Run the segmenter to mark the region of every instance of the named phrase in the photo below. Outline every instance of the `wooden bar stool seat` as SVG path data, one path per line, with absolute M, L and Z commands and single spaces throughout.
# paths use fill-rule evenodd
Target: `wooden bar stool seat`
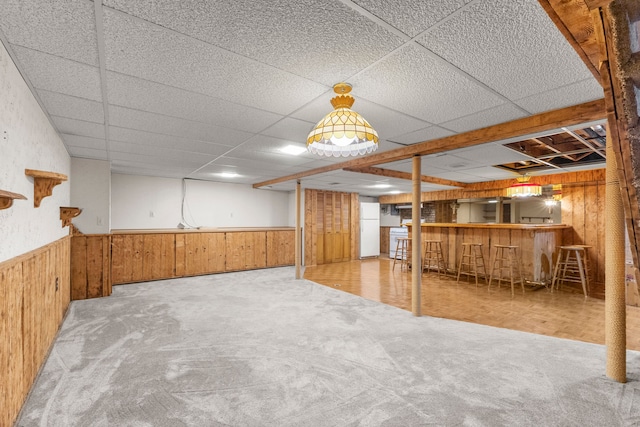
M 441 273 L 446 275 L 447 268 L 443 254 L 441 240 L 424 240 L 424 248 L 423 265 L 422 272 L 428 271 L 431 269 L 437 270 L 438 277 Z
M 582 245 L 572 245 L 568 246 L 559 246 L 560 250 L 554 271 L 551 287 L 552 292 L 554 288 L 559 289 L 560 282 L 568 282 L 581 283 L 585 298 L 587 297 L 590 290 L 589 275 L 590 272 L 589 267 L 588 250 L 592 246 Z
M 411 238 L 400 237 L 402 238 L 397 238 L 397 242 L 396 247 L 392 269 L 392 272 L 395 268 L 396 262 L 397 262 L 399 257 L 400 257 L 401 272 L 404 269 L 408 271 L 409 267 L 409 243 L 411 240 Z
M 469 281 L 471 275 L 475 277 L 476 288 L 478 285 L 478 274 L 481 267 L 482 273 L 486 282 L 486 267 L 483 255 L 481 243 L 462 243 L 462 252 L 458 268 L 457 278 L 457 282 L 459 282 L 461 274 L 466 274 Z
M 502 281 L 510 282 L 512 296 L 516 295 L 514 289 L 515 283 L 520 282 L 523 293 L 525 292 L 524 281 L 520 259 L 517 254 L 518 246 L 506 245 L 494 245 L 495 251 L 489 283 L 489 289 L 494 278 L 497 280 L 499 288 Z

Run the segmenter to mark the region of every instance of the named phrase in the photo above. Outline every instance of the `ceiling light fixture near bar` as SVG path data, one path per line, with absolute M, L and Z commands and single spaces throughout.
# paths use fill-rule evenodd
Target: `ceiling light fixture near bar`
M 521 197 L 540 196 L 542 193 L 542 189 L 541 185 L 530 181 L 530 176 L 526 174 L 517 178 L 517 183 L 514 184 L 507 188 L 507 197 L 516 198 Z
M 226 178 L 232 178 L 239 177 L 240 175 L 236 173 L 232 172 L 221 172 L 223 173 L 219 173 L 218 176 Z
M 349 93 L 353 87 L 347 83 L 339 83 L 334 86 L 334 93 L 339 94 L 330 100 L 334 110 L 328 114 L 312 129 L 307 138 L 307 148 L 311 153 L 331 157 L 344 157 L 362 155 L 376 151 L 378 147 L 378 134 L 362 116 L 350 108 L 356 100 Z

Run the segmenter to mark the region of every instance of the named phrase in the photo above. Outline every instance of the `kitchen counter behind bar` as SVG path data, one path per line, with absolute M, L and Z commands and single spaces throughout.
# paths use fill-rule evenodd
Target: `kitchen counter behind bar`
M 450 271 L 456 270 L 460 260 L 463 242 L 476 243 L 481 243 L 488 275 L 491 271 L 494 251 L 493 246 L 497 244 L 519 246 L 518 252 L 522 261 L 523 272 L 525 279 L 534 283 L 547 284 L 551 282 L 557 246 L 562 245 L 563 231 L 571 227 L 564 224 L 483 224 L 473 223 L 469 224 L 447 223 L 422 223 L 421 228 L 422 240 L 441 240 L 446 261 Z M 411 233 L 411 224 L 407 225 Z

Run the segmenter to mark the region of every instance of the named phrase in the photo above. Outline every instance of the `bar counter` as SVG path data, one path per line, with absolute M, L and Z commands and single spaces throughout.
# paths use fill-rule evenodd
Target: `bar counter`
M 422 240 L 441 240 L 445 259 L 447 263 L 449 271 L 457 270 L 462 250 L 462 242 L 482 243 L 483 255 L 488 275 L 491 271 L 494 252 L 493 246 L 497 244 L 518 246 L 518 253 L 521 259 L 524 278 L 534 284 L 549 284 L 552 278 L 554 261 L 557 247 L 562 245 L 563 230 L 571 227 L 564 224 L 499 224 L 471 223 L 467 224 L 451 223 L 422 223 L 421 228 Z M 411 234 L 411 224 L 407 224 L 410 236 Z

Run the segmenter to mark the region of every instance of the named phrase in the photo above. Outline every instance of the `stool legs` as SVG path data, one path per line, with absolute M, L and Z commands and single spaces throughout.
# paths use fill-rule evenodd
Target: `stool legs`
M 478 286 L 479 280 L 478 275 L 480 266 L 482 269 L 482 273 L 484 274 L 486 282 L 486 267 L 482 251 L 482 244 L 477 244 L 463 243 L 462 248 L 463 248 L 458 268 L 457 278 L 457 282 L 459 282 L 461 274 L 466 274 L 469 278 L 472 274 L 475 278 L 476 287 Z
M 561 246 L 557 259 L 551 284 L 551 290 L 555 289 L 559 289 L 560 282 L 576 282 L 581 284 L 584 295 L 587 297 L 590 289 L 589 278 L 588 246 L 580 245 L 574 245 L 570 246 Z
M 395 268 L 396 262 L 398 261 L 398 257 L 400 257 L 401 271 L 403 269 L 408 270 L 408 244 L 409 238 L 398 238 L 397 240 L 395 253 L 394 256 L 394 261 L 392 267 L 392 272 Z
M 443 254 L 441 242 L 439 241 L 426 241 L 423 259 L 423 273 L 425 270 L 428 271 L 432 268 L 436 268 L 438 276 L 441 274 L 441 269 L 445 275 L 447 270 L 447 269 Z
M 495 274 L 497 271 L 497 276 L 496 278 L 499 288 L 502 281 L 509 281 L 511 285 L 511 292 L 513 297 L 515 294 L 515 283 L 520 281 L 523 293 L 525 292 L 521 263 L 517 255 L 517 246 L 495 245 L 495 252 L 489 283 L 489 290 Z M 502 273 L 508 271 L 509 273 L 507 277 Z

